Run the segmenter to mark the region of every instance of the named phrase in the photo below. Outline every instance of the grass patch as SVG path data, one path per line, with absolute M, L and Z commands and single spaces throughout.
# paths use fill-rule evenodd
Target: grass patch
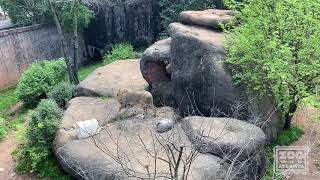
M 18 127 L 19 127 L 21 124 L 22 126 L 25 121 L 25 117 L 29 111 L 31 109 L 24 107 L 15 118 L 11 120 L 8 124 L 9 128 L 13 129 L 13 130 L 17 131 Z
M 104 65 L 103 64 L 102 62 L 98 62 L 96 63 L 95 63 L 81 67 L 79 71 L 79 78 L 81 82 L 83 80 L 88 76 L 96 69 Z
M 12 89 L 4 90 L 5 91 L 0 91 L 0 112 L 3 112 L 8 110 L 8 109 L 19 102 L 18 98 L 15 93 L 15 88 L 10 88 Z
M 284 131 L 283 132 L 278 138 L 274 145 L 272 146 L 274 147 L 278 145 L 279 146 L 287 146 L 298 140 L 304 133 L 302 129 L 298 127 L 293 127 L 289 129 Z
M 137 53 L 134 49 L 132 45 L 128 43 L 120 43 L 113 45 L 113 46 L 111 51 L 106 53 L 103 58 L 104 64 L 106 65 L 114 62 L 120 60 L 133 59 L 138 57 Z
M 293 127 L 289 129 L 282 132 L 282 133 L 278 138 L 275 143 L 266 148 L 268 164 L 267 165 L 267 171 L 265 177 L 264 176 L 263 180 L 277 180 L 284 179 L 284 177 L 282 173 L 280 172 L 274 172 L 274 166 L 273 162 L 274 162 L 273 154 L 274 152 L 273 151 L 274 147 L 279 146 L 287 146 L 293 143 L 299 139 L 304 133 L 302 129 L 298 127 Z
M 4 139 L 7 135 L 7 129 L 4 122 L 4 118 L 0 116 L 0 140 Z

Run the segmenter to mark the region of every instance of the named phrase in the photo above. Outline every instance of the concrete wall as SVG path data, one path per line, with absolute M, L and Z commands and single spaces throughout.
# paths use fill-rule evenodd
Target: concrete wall
M 0 90 L 8 88 L 15 85 L 23 71 L 27 69 L 33 62 L 40 61 L 45 59 L 49 60 L 58 58 L 62 56 L 60 42 L 57 33 L 56 29 L 52 26 L 46 25 L 36 25 L 32 26 L 1 31 L 0 32 Z M 80 38 L 80 49 L 79 56 L 81 60 L 80 64 L 86 61 L 86 50 L 84 41 L 81 35 Z M 72 48 L 70 48 L 70 55 L 72 52 Z

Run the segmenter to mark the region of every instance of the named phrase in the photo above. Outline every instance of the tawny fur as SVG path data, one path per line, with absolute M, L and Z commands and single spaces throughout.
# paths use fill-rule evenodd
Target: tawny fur
M 153 97 L 151 93 L 147 91 L 142 90 L 140 91 L 129 91 L 125 90 L 127 91 L 119 91 L 117 95 L 117 98 L 121 105 L 121 109 L 126 108 L 130 108 L 136 106 L 141 106 L 144 110 L 147 115 L 147 109 L 153 109 L 156 115 L 154 104 L 153 106 Z

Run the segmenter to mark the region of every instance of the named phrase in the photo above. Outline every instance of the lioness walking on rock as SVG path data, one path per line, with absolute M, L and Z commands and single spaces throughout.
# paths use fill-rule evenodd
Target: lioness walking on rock
M 156 108 L 153 104 L 153 97 L 151 93 L 147 91 L 143 90 L 137 91 L 129 91 L 127 90 L 123 91 L 119 90 L 117 94 L 117 100 L 119 101 L 121 105 L 120 109 L 124 109 L 131 108 L 135 106 L 139 106 L 142 108 L 143 108 L 145 116 L 144 119 L 148 114 L 148 110 L 151 109 L 153 110 L 153 116 L 156 116 Z

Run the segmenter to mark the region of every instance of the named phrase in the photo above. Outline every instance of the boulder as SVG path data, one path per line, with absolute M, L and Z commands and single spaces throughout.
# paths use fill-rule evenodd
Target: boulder
M 119 92 L 130 91 L 143 90 L 147 88 L 148 84 L 142 76 L 139 66 L 141 60 L 135 59 L 131 60 L 120 60 L 105 66 L 97 69 L 77 86 L 76 91 L 77 96 L 99 96 L 112 97 L 116 97 Z
M 179 23 L 172 23 L 169 27 L 169 33 L 172 38 L 171 49 L 171 65 L 172 67 L 171 82 L 176 101 L 182 113 L 186 115 L 192 114 L 194 112 L 201 112 L 202 115 L 207 116 L 215 115 L 220 112 L 226 114 L 230 113 L 235 101 L 240 100 L 240 90 L 236 87 L 232 81 L 232 77 L 228 69 L 224 63 L 226 56 L 226 50 L 224 47 L 225 38 L 226 34 L 201 27 L 184 25 Z M 214 107 L 218 107 L 219 112 L 213 112 L 216 108 Z
M 187 117 L 182 120 L 182 127 L 186 133 L 190 140 L 195 146 L 198 151 L 202 153 L 209 153 L 220 157 L 230 162 L 234 161 L 237 162 L 241 162 L 249 159 L 254 156 L 264 148 L 266 138 L 264 132 L 258 127 L 253 125 L 236 119 L 226 118 L 210 118 L 195 116 Z
M 56 134 L 54 142 L 54 149 L 57 150 L 64 145 L 74 140 L 78 139 L 76 135 L 76 131 L 75 130 L 77 126 L 76 122 L 88 120 L 95 119 L 99 122 L 99 126 L 103 126 L 117 117 L 120 107 L 120 103 L 114 99 L 110 99 L 104 100 L 100 98 L 82 97 L 77 97 L 68 102 L 67 109 L 64 113 L 59 129 Z
M 167 105 L 177 108 L 182 116 L 199 115 L 209 117 L 230 117 L 243 120 L 262 128 L 266 135 L 268 144 L 274 142 L 282 129 L 281 124 L 281 117 L 276 108 L 273 97 L 269 96 L 261 97 L 254 93 L 248 93 L 249 91 L 244 85 L 236 85 L 233 81 L 231 71 L 225 62 L 226 56 L 226 51 L 225 44 L 226 34 L 222 32 L 203 27 L 186 25 L 178 23 L 172 23 L 168 30 L 171 37 L 171 56 L 170 70 L 171 80 L 159 82 L 152 86 L 151 91 L 154 97 L 154 102 L 156 106 Z
M 157 42 L 151 46 L 144 52 L 140 62 L 140 68 L 143 76 L 149 84 L 150 86 L 154 86 L 160 82 L 167 81 L 171 80 L 170 79 L 170 75 L 167 71 L 166 66 L 170 63 L 171 59 L 170 55 L 171 42 L 171 38 L 161 40 Z
M 212 28 L 218 30 L 222 30 L 222 29 L 221 25 L 225 25 L 229 23 L 234 19 L 237 14 L 237 12 L 229 10 L 207 9 L 209 10 L 199 11 L 183 11 L 183 12 L 179 14 L 179 18 L 180 22 L 187 24 L 200 26 Z
M 172 148 L 173 156 L 177 159 L 180 152 L 184 154 L 178 170 L 180 179 L 183 174 L 184 167 L 190 167 L 190 171 L 188 175 L 188 179 L 198 179 L 202 180 L 211 179 L 223 180 L 227 175 L 233 179 L 254 179 L 261 176 L 263 172 L 265 154 L 259 154 L 246 161 L 230 163 L 226 161 L 222 158 L 208 153 L 204 154 L 200 153 L 193 148 L 180 123 L 176 123 L 172 129 L 166 132 L 158 133 L 154 128 L 156 122 L 160 119 L 169 118 L 174 120 L 173 110 L 168 107 L 158 110 L 157 118 L 153 119 L 143 119 L 135 117 L 129 117 L 104 126 L 100 133 L 90 138 L 70 141 L 56 151 L 56 155 L 63 168 L 70 174 L 79 179 L 130 179 L 130 175 L 136 176 L 138 179 L 143 178 L 147 178 L 148 170 L 152 175 L 155 166 L 157 170 L 156 176 L 156 180 L 163 176 L 170 177 L 170 173 L 169 166 L 165 160 L 167 160 L 168 147 Z M 185 165 L 186 159 L 192 155 L 194 156 L 192 163 Z M 158 157 L 156 161 L 152 156 Z M 182 150 L 182 151 L 175 150 L 175 148 Z

